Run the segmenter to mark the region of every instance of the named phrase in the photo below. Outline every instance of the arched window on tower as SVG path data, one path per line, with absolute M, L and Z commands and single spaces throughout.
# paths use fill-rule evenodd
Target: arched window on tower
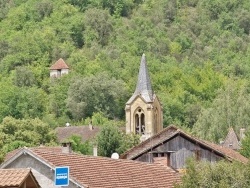
M 140 107 L 136 112 L 135 115 L 135 130 L 136 134 L 143 134 L 144 136 L 145 132 L 145 117 L 144 113 Z

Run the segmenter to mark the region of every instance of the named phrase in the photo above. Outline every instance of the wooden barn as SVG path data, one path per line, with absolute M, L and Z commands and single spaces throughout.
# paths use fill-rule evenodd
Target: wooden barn
M 229 148 L 196 138 L 175 127 L 171 125 L 162 131 L 148 139 L 121 155 L 121 158 L 134 160 L 151 163 L 161 163 L 175 169 L 181 169 L 185 168 L 185 164 L 187 159 L 193 157 L 197 160 L 204 160 L 208 161 L 213 162 L 224 159 L 229 161 L 236 160 L 244 163 L 248 163 L 248 159 L 243 156 L 239 153 Z

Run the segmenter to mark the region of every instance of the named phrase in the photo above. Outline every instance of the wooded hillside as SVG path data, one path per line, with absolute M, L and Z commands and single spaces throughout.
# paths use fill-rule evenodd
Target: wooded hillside
M 214 141 L 218 141 L 224 138 L 229 127 L 234 127 L 237 133 L 241 127 L 249 128 L 250 124 L 250 35 L 250 0 L 209 0 L 60 0 L 0 0 L 0 121 L 3 128 L 8 120 L 2 121 L 8 116 L 17 119 L 33 119 L 38 118 L 52 129 L 67 122 L 74 124 L 88 124 L 91 117 L 94 124 L 100 124 L 108 120 L 124 121 L 124 111 L 125 103 L 134 91 L 136 83 L 141 55 L 145 52 L 153 88 L 159 97 L 164 108 L 164 126 L 175 124 L 189 129 L 202 138 Z M 59 59 L 63 58 L 70 67 L 70 73 L 58 79 L 51 80 L 49 76 L 49 67 Z

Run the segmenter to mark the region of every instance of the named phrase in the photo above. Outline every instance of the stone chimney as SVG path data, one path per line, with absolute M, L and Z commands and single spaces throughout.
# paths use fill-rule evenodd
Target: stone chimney
M 63 142 L 61 146 L 62 148 L 62 153 L 71 153 L 72 151 L 71 143 L 69 142 L 64 142 L 64 144 Z
M 98 154 L 97 145 L 94 145 L 93 148 L 93 156 L 98 156 Z

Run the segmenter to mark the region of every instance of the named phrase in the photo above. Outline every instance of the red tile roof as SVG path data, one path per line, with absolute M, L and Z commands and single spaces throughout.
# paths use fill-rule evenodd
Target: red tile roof
M 57 62 L 50 67 L 50 70 L 58 70 L 65 69 L 69 69 L 68 65 L 66 64 L 62 58 L 60 58 Z
M 16 169 L 0 169 L 0 187 L 6 187 L 4 188 L 11 187 L 18 187 L 22 185 L 23 183 L 28 177 L 32 173 L 30 169 L 26 169 L 18 168 Z M 39 185 L 38 184 L 34 178 L 33 179 L 37 185 Z
M 100 130 L 99 127 L 93 126 L 91 130 L 89 126 L 70 126 L 68 127 L 57 127 L 55 131 L 56 131 L 57 138 L 60 143 L 64 142 L 66 140 L 71 136 L 73 135 L 77 135 L 81 136 L 83 142 L 84 141 L 85 141 L 95 137 Z
M 24 148 L 19 152 L 24 152 L 38 159 L 43 161 L 50 167 L 54 168 L 57 166 L 69 166 L 70 172 L 70 179 L 71 179 L 85 187 L 98 188 L 122 188 L 126 187 L 131 188 L 137 188 L 160 187 L 165 187 L 169 188 L 174 187 L 174 184 L 180 182 L 180 174 L 168 168 L 164 167 L 160 165 L 140 162 L 130 160 L 114 159 L 103 157 L 86 156 L 84 155 L 73 153 L 67 153 L 69 154 L 48 151 L 37 148 L 32 148 L 30 149 Z
M 60 146 L 55 146 L 53 147 L 49 146 L 51 147 L 44 146 L 41 146 L 37 147 L 33 147 L 37 150 L 44 151 L 56 152 L 61 153 L 62 151 L 62 147 Z M 5 157 L 5 161 L 9 160 L 11 158 L 21 151 L 23 148 L 20 148 L 16 149 L 8 153 L 7 154 Z M 25 146 L 24 148 L 26 148 Z M 31 147 L 30 149 L 32 149 Z
M 152 137 L 148 139 L 136 146 L 132 148 L 120 156 L 122 157 L 120 158 L 133 159 L 138 156 L 147 151 L 151 148 L 160 144 L 170 139 L 176 135 L 178 134 L 182 135 L 191 140 L 198 143 L 204 147 L 205 147 L 218 153 L 228 160 L 236 160 L 240 162 L 247 163 L 248 159 L 237 152 L 229 148 L 226 148 L 216 144 L 196 138 L 186 133 L 172 125 L 164 129 L 160 132 Z

